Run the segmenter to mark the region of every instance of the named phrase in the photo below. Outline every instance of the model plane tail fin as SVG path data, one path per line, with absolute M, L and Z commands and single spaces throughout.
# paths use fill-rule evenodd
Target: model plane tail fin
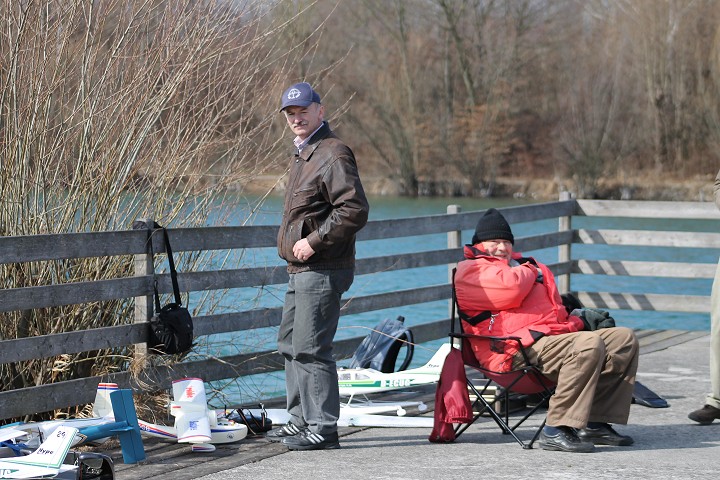
M 76 428 L 67 426 L 59 426 L 35 451 L 26 456 L 3 459 L 2 463 L 6 463 L 56 469 L 59 469 L 67 455 L 68 452 L 78 431 Z
M 434 372 L 440 374 L 446 358 L 450 351 L 451 347 L 451 343 L 446 343 L 441 346 L 426 364 L 422 367 L 419 369 L 428 372 Z
M 126 464 L 135 463 L 146 459 L 131 390 L 124 389 L 111 392 L 110 398 L 115 421 L 85 428 L 80 432 L 89 441 L 114 435 L 118 435 L 121 445 L 123 459 Z
M 98 386 L 95 399 L 93 406 L 93 415 L 101 418 L 113 416 L 113 410 L 110 398 L 110 393 L 118 390 L 118 385 L 115 383 L 100 383 Z

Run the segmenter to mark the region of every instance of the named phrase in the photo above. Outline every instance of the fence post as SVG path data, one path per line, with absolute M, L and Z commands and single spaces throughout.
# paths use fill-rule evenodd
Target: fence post
M 571 241 L 570 243 L 558 245 L 558 261 L 560 265 L 571 261 Z M 571 277 L 570 272 L 557 276 L 557 283 L 560 293 L 565 293 L 570 291 L 571 285 Z M 559 218 L 559 224 L 558 228 L 559 232 L 568 231 L 572 229 L 572 216 L 564 216 Z M 565 191 L 560 192 L 559 201 L 568 201 L 572 199 L 572 193 Z
M 150 293 L 149 295 L 137 297 L 134 298 L 134 323 L 148 323 L 153 314 L 153 297 Z M 152 275 L 154 272 L 153 252 L 149 249 L 149 244 L 146 244 L 146 253 L 134 255 L 134 276 L 138 277 L 143 276 Z M 134 344 L 134 363 L 136 367 L 143 368 L 147 366 L 148 354 L 148 350 L 147 343 Z M 147 225 L 153 225 L 153 219 L 144 219 L 139 221 L 143 221 Z

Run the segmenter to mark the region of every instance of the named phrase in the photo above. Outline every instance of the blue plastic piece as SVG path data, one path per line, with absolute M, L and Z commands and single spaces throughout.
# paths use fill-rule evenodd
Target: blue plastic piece
M 100 425 L 82 428 L 79 432 L 86 437 L 86 442 L 112 436 L 118 436 L 120 440 L 124 464 L 136 463 L 145 460 L 146 456 L 143 445 L 131 390 L 124 389 L 111 392 L 110 399 L 116 421 Z

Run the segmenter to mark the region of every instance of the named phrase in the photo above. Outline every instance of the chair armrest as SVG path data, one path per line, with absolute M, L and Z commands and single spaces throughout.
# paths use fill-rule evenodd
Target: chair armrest
M 452 332 L 448 335 L 452 338 L 471 339 L 475 339 L 483 341 L 514 342 L 517 344 L 518 351 L 521 353 L 525 363 L 525 367 L 531 367 L 533 366 L 530 361 L 527 353 L 521 341 L 521 338 L 516 336 L 502 336 L 482 335 Z
M 481 335 L 462 333 L 450 333 L 449 337 L 458 338 L 464 338 L 473 339 L 471 338 L 490 340 L 514 341 L 518 343 L 522 348 L 521 338 L 514 336 L 501 336 Z

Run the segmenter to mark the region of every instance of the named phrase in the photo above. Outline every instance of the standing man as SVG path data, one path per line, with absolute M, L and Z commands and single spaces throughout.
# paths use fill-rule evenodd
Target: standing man
M 720 419 L 720 262 L 716 271 L 711 293 L 711 308 L 710 365 L 711 393 L 706 397 L 705 404 L 702 408 L 692 412 L 688 416 L 690 419 L 702 425 L 709 425 L 716 419 Z M 720 209 L 720 170 L 716 177 L 713 189 L 715 204 Z
M 287 424 L 267 433 L 269 441 L 281 442 L 291 450 L 309 450 L 339 448 L 337 425 L 340 410 L 337 371 L 332 351 L 333 339 L 338 326 L 341 296 L 353 283 L 355 256 L 355 235 L 367 222 L 369 207 L 359 176 L 353 152 L 332 132 L 327 122 L 323 121 L 324 109 L 319 95 L 309 83 L 294 84 L 284 92 L 281 101 L 281 111 L 294 135 L 295 153 L 291 158 L 282 219 L 278 235 L 278 253 L 287 263 L 289 280 L 278 338 L 278 351 L 285 359 L 287 406 L 290 419 Z

